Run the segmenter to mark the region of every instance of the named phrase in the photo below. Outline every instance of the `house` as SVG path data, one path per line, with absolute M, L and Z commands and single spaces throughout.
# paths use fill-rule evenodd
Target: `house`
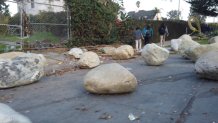
M 140 19 L 151 20 L 162 20 L 161 14 L 156 12 L 156 10 L 144 11 L 146 10 L 139 10 L 138 12 L 132 11 L 128 12 L 128 15 L 132 18 L 142 20 Z
M 64 11 L 64 0 L 23 0 L 23 2 L 18 2 L 18 7 L 21 6 L 22 6 L 23 10 L 28 14 L 36 15 L 37 14 L 41 11 L 57 12 Z

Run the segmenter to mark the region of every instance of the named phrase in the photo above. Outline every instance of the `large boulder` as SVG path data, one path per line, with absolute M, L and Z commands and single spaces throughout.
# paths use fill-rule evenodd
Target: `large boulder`
M 83 53 L 83 54 L 78 62 L 79 67 L 82 68 L 92 68 L 97 66 L 100 65 L 100 61 L 99 56 L 95 53 L 90 51 L 88 52 Z
M 188 58 L 188 57 L 185 52 L 190 49 L 201 45 L 195 41 L 191 40 L 182 40 L 181 44 L 179 45 L 179 49 L 178 50 L 179 54 L 186 58 Z
M 93 69 L 87 73 L 84 79 L 84 86 L 86 90 L 92 93 L 103 94 L 108 94 L 125 93 L 134 91 L 137 86 L 137 81 L 134 75 L 127 70 L 127 69 L 120 65 L 116 63 L 111 63 L 113 64 L 108 64 L 102 65 L 98 67 Z
M 0 59 L 0 88 L 7 88 L 24 85 L 32 83 L 37 81 L 42 77 L 44 76 L 44 67 L 46 63 L 46 60 L 44 56 L 40 54 L 39 54 L 28 53 L 23 55 L 13 58 L 15 59 Z
M 190 49 L 185 51 L 186 56 L 193 61 L 195 61 L 201 56 L 204 54 L 213 50 L 218 50 L 218 43 L 213 43 L 215 44 L 201 45 L 191 48 Z
M 74 56 L 76 58 L 80 58 L 82 56 L 83 52 L 83 50 L 79 48 L 73 48 L 67 53 L 70 55 Z
M 192 40 L 192 37 L 189 35 L 185 34 L 179 37 L 179 39 L 181 39 L 183 41 L 188 41 Z
M 9 53 L 4 53 L 0 54 L 0 59 L 13 59 L 13 58 L 26 54 L 23 52 L 7 52 Z
M 124 60 L 132 58 L 134 55 L 134 50 L 132 46 L 128 45 L 123 45 L 114 50 L 113 55 L 112 53 L 112 58 L 116 60 Z
M 6 105 L 2 103 L 0 103 L 0 123 L 31 123 L 31 121 L 26 117 L 13 110 L 13 109 Z
M 141 52 L 142 57 L 147 65 L 160 65 L 164 63 L 167 59 L 169 56 L 169 52 L 168 50 L 157 45 L 153 43 L 151 44 L 149 44 L 145 45 L 143 49 L 142 50 L 142 54 Z
M 182 39 L 172 39 L 171 42 L 171 48 L 172 50 L 177 52 L 182 41 Z
M 217 51 L 212 51 L 207 53 L 203 55 L 196 61 L 195 66 L 196 73 L 201 77 L 203 78 L 215 80 L 218 80 L 218 56 L 217 58 L 218 51 L 216 50 Z
M 111 47 L 107 46 L 109 47 L 104 47 L 101 49 L 103 53 L 107 54 L 108 55 L 112 55 L 116 49 L 115 47 Z
M 215 43 L 218 43 L 218 36 L 216 36 L 211 38 L 208 40 L 209 45 L 210 44 Z

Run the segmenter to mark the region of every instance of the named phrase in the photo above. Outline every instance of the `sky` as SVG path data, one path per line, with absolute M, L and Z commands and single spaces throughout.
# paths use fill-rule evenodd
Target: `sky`
M 161 13 L 162 17 L 167 17 L 167 12 L 171 11 L 172 10 L 178 10 L 179 2 L 179 0 L 124 0 L 124 7 L 126 11 L 127 12 L 131 11 L 146 10 L 152 10 L 156 7 L 161 10 Z M 190 9 L 190 4 L 189 4 L 183 0 L 180 0 L 180 4 L 181 18 L 183 20 L 187 20 L 188 18 L 189 13 Z M 12 15 L 14 15 L 17 11 L 17 5 L 14 3 L 8 2 L 10 8 L 9 8 Z M 212 22 L 214 21 L 214 18 L 207 18 L 207 22 Z M 137 8 L 136 6 L 136 2 L 139 1 L 140 1 L 140 8 Z M 215 21 L 218 22 L 218 16 L 216 19 L 215 17 Z
M 124 7 L 126 11 L 127 12 L 131 11 L 146 10 L 152 10 L 156 7 L 161 10 L 161 13 L 162 17 L 167 17 L 167 12 L 171 11 L 172 10 L 178 10 L 179 6 L 179 0 L 124 0 Z M 183 0 L 180 0 L 180 4 L 181 18 L 183 20 L 188 20 L 188 16 L 190 12 L 190 7 L 191 5 Z M 209 22 L 214 22 L 214 18 L 210 17 L 208 17 L 206 21 Z M 137 8 L 136 6 L 136 2 L 139 1 L 140 1 L 140 8 Z M 218 22 L 218 16 L 216 19 L 215 17 L 215 22 Z
M 152 10 L 156 7 L 161 10 L 161 13 L 162 17 L 167 17 L 167 12 L 168 12 L 172 10 L 178 10 L 179 2 L 179 0 L 124 0 L 124 7 L 127 12 L 131 11 L 144 10 Z M 189 14 L 189 12 L 190 4 L 186 3 L 184 0 L 180 0 L 181 19 L 187 20 L 187 18 Z M 137 8 L 136 6 L 136 2 L 139 1 L 140 1 L 140 8 Z

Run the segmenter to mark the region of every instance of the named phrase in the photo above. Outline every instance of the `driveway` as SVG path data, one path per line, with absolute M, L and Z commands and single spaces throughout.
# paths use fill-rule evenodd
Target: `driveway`
M 218 123 L 218 82 L 200 79 L 194 72 L 194 63 L 177 55 L 171 55 L 165 64 L 161 66 L 147 66 L 140 57 L 126 61 L 111 61 L 114 62 L 118 62 L 132 72 L 136 77 L 139 83 L 138 87 L 135 92 L 127 94 L 115 95 L 96 95 L 88 93 L 83 87 L 83 81 L 84 75 L 90 70 L 80 70 L 66 73 L 60 76 L 51 76 L 45 77 L 35 84 L 4 90 L 0 90 L 0 101 L 9 105 L 17 111 L 28 117 L 35 123 L 133 123 L 131 122 L 140 123 Z M 131 121 L 128 117 L 130 114 L 139 118 Z

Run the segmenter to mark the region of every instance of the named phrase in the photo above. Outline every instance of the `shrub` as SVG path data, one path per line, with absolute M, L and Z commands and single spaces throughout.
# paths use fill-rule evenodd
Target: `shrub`
M 72 19 L 71 22 L 72 28 L 71 26 L 72 31 L 72 35 L 71 39 L 68 44 L 69 46 L 80 45 L 85 45 L 104 44 L 113 43 L 118 40 L 117 39 L 117 29 L 115 23 L 119 8 L 119 5 L 115 3 L 110 0 L 65 0 L 66 4 L 69 5 L 71 12 Z

